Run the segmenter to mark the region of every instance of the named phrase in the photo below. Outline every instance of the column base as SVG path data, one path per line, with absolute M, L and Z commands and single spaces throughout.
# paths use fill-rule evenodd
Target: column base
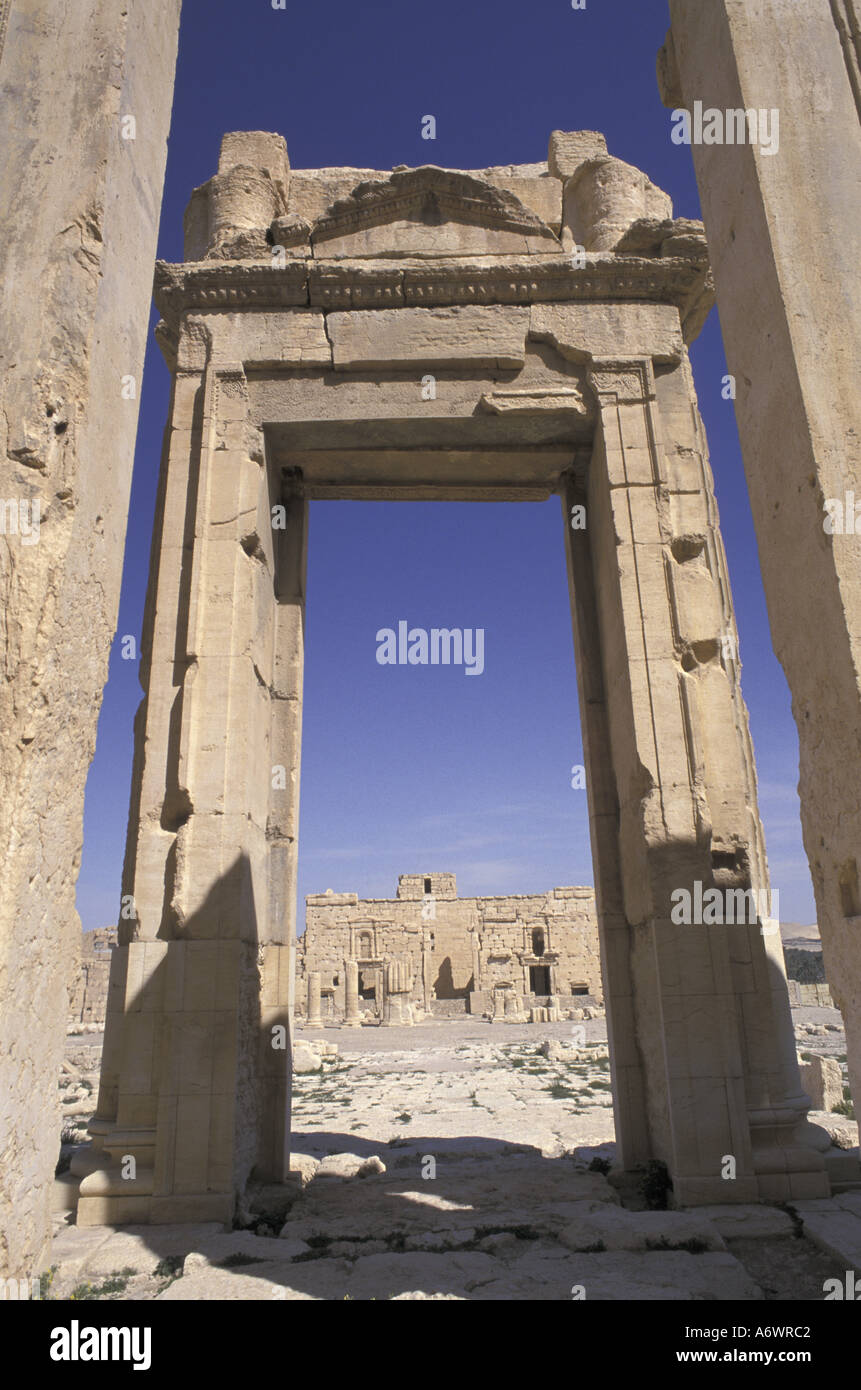
M 82 1227 L 133 1224 L 180 1224 L 212 1222 L 227 1225 L 232 1223 L 235 1206 L 234 1193 L 175 1194 L 153 1195 L 153 1169 L 139 1168 L 135 1179 L 124 1179 L 117 1167 L 102 1168 L 82 1179 L 77 1204 L 77 1225 Z

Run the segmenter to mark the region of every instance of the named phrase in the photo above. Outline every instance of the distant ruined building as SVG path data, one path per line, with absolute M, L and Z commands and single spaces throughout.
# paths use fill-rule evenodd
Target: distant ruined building
M 356 893 L 328 893 L 306 897 L 306 930 L 297 947 L 297 1014 L 308 1022 L 411 1022 L 424 1014 L 446 1016 L 491 1014 L 517 1018 L 565 1012 L 603 1000 L 594 890 L 590 887 L 557 887 L 543 894 L 458 898 L 454 873 L 400 874 L 396 899 L 359 899 Z M 392 1017 L 391 994 L 403 996 Z
M 110 969 L 112 953 L 117 944 L 117 927 L 104 927 L 82 934 L 80 954 L 76 961 L 69 990 L 69 1013 L 66 1032 L 72 1034 L 101 1031 L 105 1026 Z

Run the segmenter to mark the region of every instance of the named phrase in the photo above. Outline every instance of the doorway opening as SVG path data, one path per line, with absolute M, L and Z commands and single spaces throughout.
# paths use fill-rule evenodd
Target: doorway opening
M 547 997 L 551 993 L 550 970 L 549 966 L 529 966 L 530 992 L 538 996 Z

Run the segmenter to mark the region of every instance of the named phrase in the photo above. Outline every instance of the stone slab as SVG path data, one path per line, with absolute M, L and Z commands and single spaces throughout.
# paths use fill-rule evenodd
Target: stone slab
M 365 370 L 384 367 L 427 367 L 487 366 L 514 368 L 523 366 L 530 310 L 522 306 L 467 306 L 412 308 L 332 312 L 327 317 L 327 325 L 332 344 L 334 366 L 338 370 Z
M 530 336 L 551 342 L 567 361 L 584 362 L 593 357 L 649 357 L 657 363 L 676 364 L 685 352 L 679 310 L 672 305 L 660 304 L 565 303 L 561 304 L 536 304 L 531 307 Z
M 861 1272 L 861 1217 L 841 1204 L 845 1197 L 827 1202 L 798 1202 L 793 1204 L 804 1222 L 804 1233 L 819 1246 L 851 1269 Z
M 152 1274 L 164 1258 L 172 1256 L 184 1256 L 211 1238 L 224 1234 L 223 1227 L 215 1223 L 205 1223 L 195 1226 L 154 1226 L 130 1227 L 111 1233 L 108 1239 L 97 1246 L 83 1267 L 88 1277 L 111 1274 L 124 1268 L 131 1268 L 140 1273 Z
M 690 1241 L 713 1251 L 725 1251 L 723 1239 L 713 1224 L 698 1214 L 670 1211 L 653 1211 L 637 1212 L 600 1203 L 585 1202 L 575 1205 L 580 1208 L 571 1222 L 559 1232 L 559 1241 L 573 1251 L 584 1251 L 600 1242 L 608 1250 L 649 1250 L 663 1244 L 678 1246 Z
M 762 1204 L 723 1205 L 698 1207 L 696 1213 L 697 1217 L 710 1222 L 725 1240 L 737 1238 L 770 1238 L 794 1235 L 793 1223 L 788 1213 L 778 1208 Z

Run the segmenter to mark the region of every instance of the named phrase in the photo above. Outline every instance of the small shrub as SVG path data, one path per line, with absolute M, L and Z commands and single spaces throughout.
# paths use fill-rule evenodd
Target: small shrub
M 672 1187 L 672 1182 L 666 1164 L 659 1160 L 649 1160 L 646 1167 L 641 1183 L 641 1192 L 649 1210 L 666 1210 L 668 1206 L 668 1197 Z
M 542 1088 L 549 1092 L 552 1098 L 557 1099 L 563 1099 L 576 1097 L 576 1092 L 557 1080 L 549 1086 Z
M 87 1283 L 76 1286 L 69 1297 L 73 1301 L 87 1301 L 99 1299 L 124 1292 L 130 1279 L 138 1272 L 129 1266 L 122 1270 L 109 1275 L 100 1286 Z
M 839 1102 L 832 1107 L 832 1113 L 839 1114 L 854 1120 L 856 1117 L 854 1105 L 849 1087 L 844 1086 L 843 1091 L 843 1100 Z
M 612 1165 L 610 1160 L 604 1157 L 596 1156 L 589 1163 L 587 1171 L 597 1172 L 606 1176 L 610 1172 Z

